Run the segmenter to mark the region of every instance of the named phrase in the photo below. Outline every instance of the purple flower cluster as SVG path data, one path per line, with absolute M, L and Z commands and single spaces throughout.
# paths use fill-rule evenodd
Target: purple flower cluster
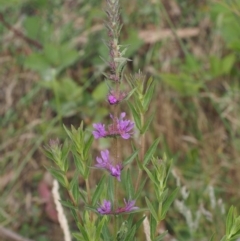
M 108 101 L 110 105 L 114 105 L 119 103 L 120 102 L 125 98 L 126 98 L 126 94 L 124 92 L 120 92 L 120 93 L 118 96 L 112 89 L 109 93 L 107 99 L 108 97 Z
M 124 120 L 126 113 L 124 112 L 122 112 L 119 119 L 115 118 L 111 115 L 109 116 L 112 118 L 113 122 L 114 123 L 108 126 L 108 130 L 105 129 L 105 125 L 101 123 L 92 124 L 95 130 L 92 132 L 95 138 L 95 139 L 104 138 L 102 137 L 120 136 L 124 139 L 128 139 L 130 138 L 132 133 L 131 130 L 132 130 L 134 126 L 134 122 L 133 122 L 129 120 Z
M 96 159 L 97 163 L 95 166 L 96 167 L 104 169 L 110 172 L 111 175 L 117 178 L 118 181 L 121 181 L 120 176 L 121 178 L 121 170 L 123 169 L 121 164 L 117 164 L 116 166 L 112 165 L 112 164 L 109 157 L 109 151 L 107 150 L 103 151 L 101 151 L 101 157 L 97 157 Z
M 118 208 L 114 211 L 112 211 L 111 202 L 107 200 L 104 200 L 102 205 L 99 205 L 99 209 L 98 207 L 97 210 L 100 214 L 104 215 L 117 214 L 129 212 L 133 211 L 139 208 L 133 205 L 135 205 L 135 200 L 131 200 L 127 201 L 124 199 L 125 206 L 124 207 L 120 207 Z

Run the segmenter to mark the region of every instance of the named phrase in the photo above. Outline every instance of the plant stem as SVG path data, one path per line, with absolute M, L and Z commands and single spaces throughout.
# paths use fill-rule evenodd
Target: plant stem
M 114 148 L 114 163 L 115 167 L 118 163 L 119 165 L 119 140 L 117 136 L 114 140 L 113 146 Z M 118 181 L 115 177 L 114 179 L 114 209 L 116 210 L 118 206 Z M 119 107 L 118 105 L 114 105 L 114 121 L 113 125 L 116 125 L 114 128 L 117 128 L 117 121 L 119 109 Z M 114 216 L 114 237 L 118 236 L 117 235 L 118 227 L 118 220 L 117 216 Z M 115 90 L 118 97 L 119 94 L 119 82 L 117 82 L 116 85 Z
M 89 178 L 88 178 L 85 180 L 86 184 L 87 195 L 88 201 L 89 206 L 91 203 L 91 191 L 90 187 Z M 93 214 L 94 213 L 90 212 L 90 220 L 93 220 Z
M 84 181 L 86 181 L 86 188 L 87 192 L 88 204 L 92 203 L 91 202 L 91 193 L 89 181 L 89 178 L 88 178 Z
M 140 155 L 139 159 L 142 164 L 143 164 L 145 151 L 146 147 L 145 146 L 145 140 L 146 136 L 145 133 L 141 135 L 140 147 L 141 151 L 140 150 Z M 135 192 L 136 192 L 139 186 L 140 182 L 140 181 L 142 177 L 143 172 L 141 168 L 139 168 L 138 175 L 135 187 Z M 144 126 L 145 122 L 145 118 L 143 113 L 141 113 L 141 126 Z
M 68 180 L 67 177 L 68 176 L 65 176 L 65 180 L 68 193 L 68 194 L 73 205 L 76 209 L 77 211 L 76 210 L 78 221 L 81 225 L 83 225 L 83 221 L 79 210 L 78 208 L 78 204 L 74 197 L 72 193 L 69 189 L 69 185 L 70 185 Z

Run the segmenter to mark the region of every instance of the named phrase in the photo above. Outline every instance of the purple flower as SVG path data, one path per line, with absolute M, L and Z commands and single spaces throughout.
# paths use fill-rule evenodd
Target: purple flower
M 128 212 L 138 209 L 139 208 L 134 206 L 136 201 L 134 200 L 130 201 L 132 200 L 126 201 L 124 198 L 125 207 L 125 211 Z
M 112 176 L 116 177 L 118 181 L 121 181 L 120 177 L 121 175 L 122 165 L 120 164 L 115 165 L 117 166 L 112 165 L 112 164 L 109 157 L 109 151 L 107 150 L 103 151 L 101 151 L 101 157 L 96 157 L 97 164 L 95 165 L 96 167 L 104 169 L 108 171 Z
M 107 200 L 104 200 L 102 205 L 99 205 L 99 207 L 97 209 L 98 212 L 103 215 L 116 214 L 124 213 L 133 211 L 139 208 L 133 205 L 135 205 L 135 200 L 131 200 L 127 201 L 124 199 L 125 206 L 123 207 L 118 208 L 114 211 L 111 210 L 111 202 Z
M 100 214 L 104 215 L 105 214 L 110 214 L 111 212 L 111 202 L 107 200 L 104 200 L 102 205 L 99 205 L 99 209 L 98 207 L 97 210 Z
M 113 124 L 108 125 L 108 130 L 105 130 L 105 125 L 101 123 L 97 123 L 93 124 L 93 127 L 96 129 L 92 132 L 96 140 L 97 139 L 104 137 L 111 137 L 120 136 L 124 139 L 128 139 L 130 138 L 132 133 L 131 130 L 132 130 L 134 126 L 134 122 L 133 122 L 129 120 L 124 120 L 126 113 L 124 112 L 122 112 L 119 119 L 110 115 L 113 121 Z
M 110 94 L 108 96 L 108 100 L 109 104 L 113 105 L 117 103 L 118 103 L 118 101 L 116 97 L 114 95 Z
M 110 105 L 113 105 L 118 103 L 124 99 L 125 97 L 126 99 L 126 94 L 123 92 L 119 92 L 121 93 L 117 94 L 112 90 L 111 90 L 108 95 L 108 101 Z
M 98 139 L 106 136 L 107 134 L 107 133 L 105 129 L 105 125 L 101 123 L 95 123 L 97 124 L 93 124 L 93 127 L 96 129 L 91 133 L 94 135 L 95 139 Z
M 117 121 L 117 127 L 119 131 L 119 133 L 123 139 L 129 139 L 132 133 L 129 132 L 133 129 L 134 125 L 134 122 L 133 122 L 129 120 L 123 120 L 126 115 L 126 113 L 124 112 L 122 113 L 121 113 L 120 117 Z
M 117 178 L 118 181 L 121 181 L 120 176 L 121 178 L 121 174 L 122 166 L 119 164 L 118 164 L 114 167 L 115 166 L 111 166 L 109 172 L 110 170 L 111 175 Z
M 98 164 L 94 165 L 99 168 L 108 169 L 110 164 L 109 155 L 109 151 L 107 150 L 103 151 L 101 151 L 101 157 L 103 158 L 97 157 L 96 160 Z
M 129 212 L 133 211 L 139 208 L 133 205 L 135 205 L 135 200 L 130 201 L 132 200 L 127 201 L 124 199 L 125 206 L 123 207 L 118 208 L 115 212 L 115 213 L 119 214 L 117 213 Z

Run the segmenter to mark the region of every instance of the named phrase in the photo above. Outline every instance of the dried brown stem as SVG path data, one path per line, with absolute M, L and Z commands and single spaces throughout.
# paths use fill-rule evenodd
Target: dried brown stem
M 29 43 L 29 44 L 34 46 L 40 50 L 43 49 L 43 48 L 42 44 L 41 44 L 37 41 L 30 38 L 26 36 L 21 32 L 13 27 L 7 22 L 6 22 L 2 13 L 0 13 L 0 21 L 3 25 L 4 26 L 9 30 L 12 32 L 18 37 L 22 39 L 26 42 Z

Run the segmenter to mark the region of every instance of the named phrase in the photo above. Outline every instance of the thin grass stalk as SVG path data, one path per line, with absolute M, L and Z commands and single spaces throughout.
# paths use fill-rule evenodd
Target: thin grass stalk
M 53 180 L 53 186 L 52 191 L 54 202 L 56 206 L 56 208 L 58 215 L 58 219 L 59 223 L 64 235 L 64 241 L 71 241 L 71 236 L 67 220 L 66 216 L 65 216 L 63 208 L 59 200 L 61 200 L 59 192 L 59 185 L 57 180 Z

